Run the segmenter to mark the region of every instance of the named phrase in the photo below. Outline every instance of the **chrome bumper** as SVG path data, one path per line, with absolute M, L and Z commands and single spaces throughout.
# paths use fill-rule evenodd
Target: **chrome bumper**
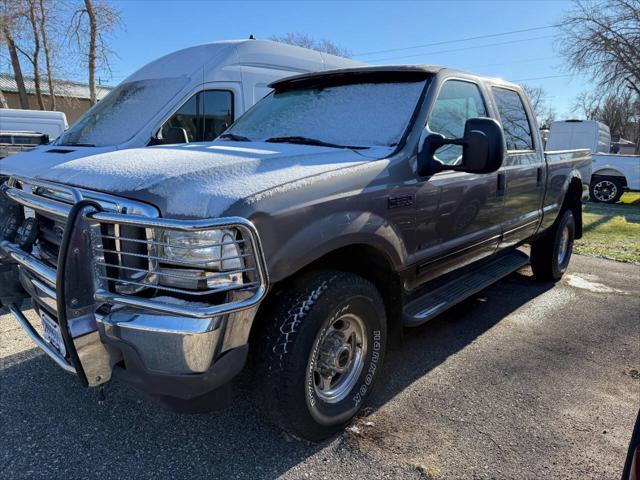
M 90 387 L 109 381 L 113 366 L 123 359 L 119 347 L 123 343 L 133 348 L 148 371 L 168 375 L 186 375 L 206 372 L 211 366 L 216 353 L 221 354 L 230 349 L 238 347 L 245 343 L 257 307 L 204 318 L 196 311 L 187 316 L 169 314 L 125 305 L 111 309 L 111 313 L 104 315 L 97 313 L 93 316 L 69 323 L 70 334 L 75 339 L 86 337 L 78 353 Z M 35 306 L 57 317 L 57 299 L 55 287 L 55 271 L 13 244 L 0 241 L 0 256 L 13 260 L 20 266 L 20 282 L 34 302 Z M 50 357 L 67 372 L 76 373 L 76 369 L 41 337 L 35 328 L 15 305 L 10 305 L 10 311 L 33 341 Z M 226 334 L 222 335 L 224 325 Z

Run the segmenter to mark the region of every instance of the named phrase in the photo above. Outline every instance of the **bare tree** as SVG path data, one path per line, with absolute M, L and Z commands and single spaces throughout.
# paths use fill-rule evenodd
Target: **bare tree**
M 555 111 L 550 103 L 547 92 L 543 87 L 524 84 L 522 86 L 528 97 L 532 108 L 536 116 L 540 128 L 548 128 L 550 123 L 555 119 Z
M 270 37 L 270 40 L 282 43 L 293 45 L 339 56 L 350 58 L 351 54 L 347 49 L 338 45 L 330 40 L 326 39 L 317 40 L 305 33 L 295 32 L 289 32 L 283 35 L 274 35 Z
M 29 109 L 29 102 L 17 48 L 15 38 L 15 32 L 19 32 L 21 28 L 18 21 L 18 10 L 15 2 L 7 2 L 0 18 L 2 22 L 2 30 L 1 43 L 6 45 L 11 62 L 15 80 L 17 87 L 20 104 L 21 109 Z
M 0 88 L 0 108 L 9 108 L 9 106 L 4 94 Z
M 50 100 L 50 110 L 56 110 L 56 101 L 53 77 L 53 71 L 52 58 L 49 46 L 49 27 L 48 23 L 49 15 L 49 6 L 45 0 L 39 0 L 40 16 L 39 23 L 43 49 L 44 49 L 47 78 Z
M 567 60 L 571 71 L 589 73 L 599 88 L 618 93 L 628 87 L 640 95 L 640 0 L 573 0 L 574 7 L 559 23 L 563 33 L 560 43 L 560 51 Z
M 613 94 L 609 94 L 603 97 L 597 92 L 583 92 L 576 98 L 574 109 L 581 115 L 588 119 L 600 121 L 609 127 L 612 137 L 617 140 L 624 138 L 633 141 L 636 145 L 636 151 L 640 153 L 640 97 L 638 97 L 631 91 L 626 91 L 619 95 Z
M 76 10 L 73 14 L 71 21 L 70 36 L 74 38 L 79 51 L 85 56 L 88 69 L 89 79 L 90 99 L 92 104 L 97 103 L 96 80 L 96 73 L 99 68 L 109 70 L 108 58 L 113 53 L 107 46 L 107 36 L 120 25 L 120 12 L 111 6 L 103 2 L 94 0 L 84 0 L 84 6 Z M 88 48 L 86 47 L 88 38 Z
M 40 80 L 40 67 L 39 63 L 40 47 L 40 36 L 38 28 L 38 16 L 36 0 L 27 0 L 26 16 L 31 29 L 33 44 L 33 51 L 29 52 L 17 45 L 17 48 L 30 62 L 32 64 L 34 80 L 34 86 L 38 105 L 41 110 L 45 110 L 45 107 L 42 95 Z

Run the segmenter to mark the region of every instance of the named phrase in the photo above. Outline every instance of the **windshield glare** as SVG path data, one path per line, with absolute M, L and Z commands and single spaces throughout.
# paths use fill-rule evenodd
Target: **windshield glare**
M 99 146 L 117 145 L 126 142 L 139 132 L 159 111 L 166 104 L 187 84 L 187 77 L 180 77 L 142 80 L 123 83 L 117 87 L 76 121 L 57 141 L 57 145 L 76 145 Z
M 227 132 L 256 141 L 262 141 L 276 137 L 305 137 L 332 144 L 362 146 L 395 146 L 400 140 L 409 123 L 426 81 L 415 82 L 364 83 L 318 88 L 299 89 L 273 93 L 262 100 L 238 120 Z

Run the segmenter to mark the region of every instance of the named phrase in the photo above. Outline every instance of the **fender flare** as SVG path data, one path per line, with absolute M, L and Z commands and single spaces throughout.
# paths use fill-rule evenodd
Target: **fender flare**
M 349 211 L 336 213 L 316 220 L 306 225 L 283 243 L 279 245 L 277 249 L 268 256 L 268 270 L 271 281 L 276 282 L 286 278 L 318 259 L 341 248 L 356 245 L 366 245 L 374 248 L 386 257 L 392 269 L 396 271 L 400 270 L 405 262 L 407 255 L 404 243 L 400 235 L 393 226 L 380 216 L 370 212 L 360 211 Z

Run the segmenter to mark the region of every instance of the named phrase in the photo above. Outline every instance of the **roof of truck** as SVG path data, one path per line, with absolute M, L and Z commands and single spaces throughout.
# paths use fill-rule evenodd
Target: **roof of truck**
M 377 82 L 386 81 L 391 77 L 395 80 L 413 81 L 421 80 L 430 75 L 436 74 L 442 71 L 446 71 L 455 75 L 457 73 L 462 75 L 475 77 L 501 85 L 509 85 L 517 87 L 514 83 L 498 78 L 448 68 L 436 65 L 385 65 L 381 66 L 366 66 L 336 69 L 312 73 L 307 73 L 285 78 L 271 83 L 269 87 L 277 89 L 284 89 L 301 87 L 320 84 L 324 86 L 332 84 L 341 84 L 348 83 L 352 78 L 354 82 L 361 82 L 364 76 L 369 81 Z
M 311 73 L 307 73 L 285 78 L 271 83 L 269 87 L 277 89 L 283 89 L 314 85 L 321 82 L 324 85 L 337 83 L 342 84 L 347 80 L 351 78 L 360 82 L 364 76 L 369 81 L 386 81 L 391 75 L 395 79 L 403 79 L 407 81 L 418 80 L 422 80 L 431 74 L 435 74 L 444 67 L 429 65 L 393 65 L 391 66 L 367 66 L 337 69 Z

